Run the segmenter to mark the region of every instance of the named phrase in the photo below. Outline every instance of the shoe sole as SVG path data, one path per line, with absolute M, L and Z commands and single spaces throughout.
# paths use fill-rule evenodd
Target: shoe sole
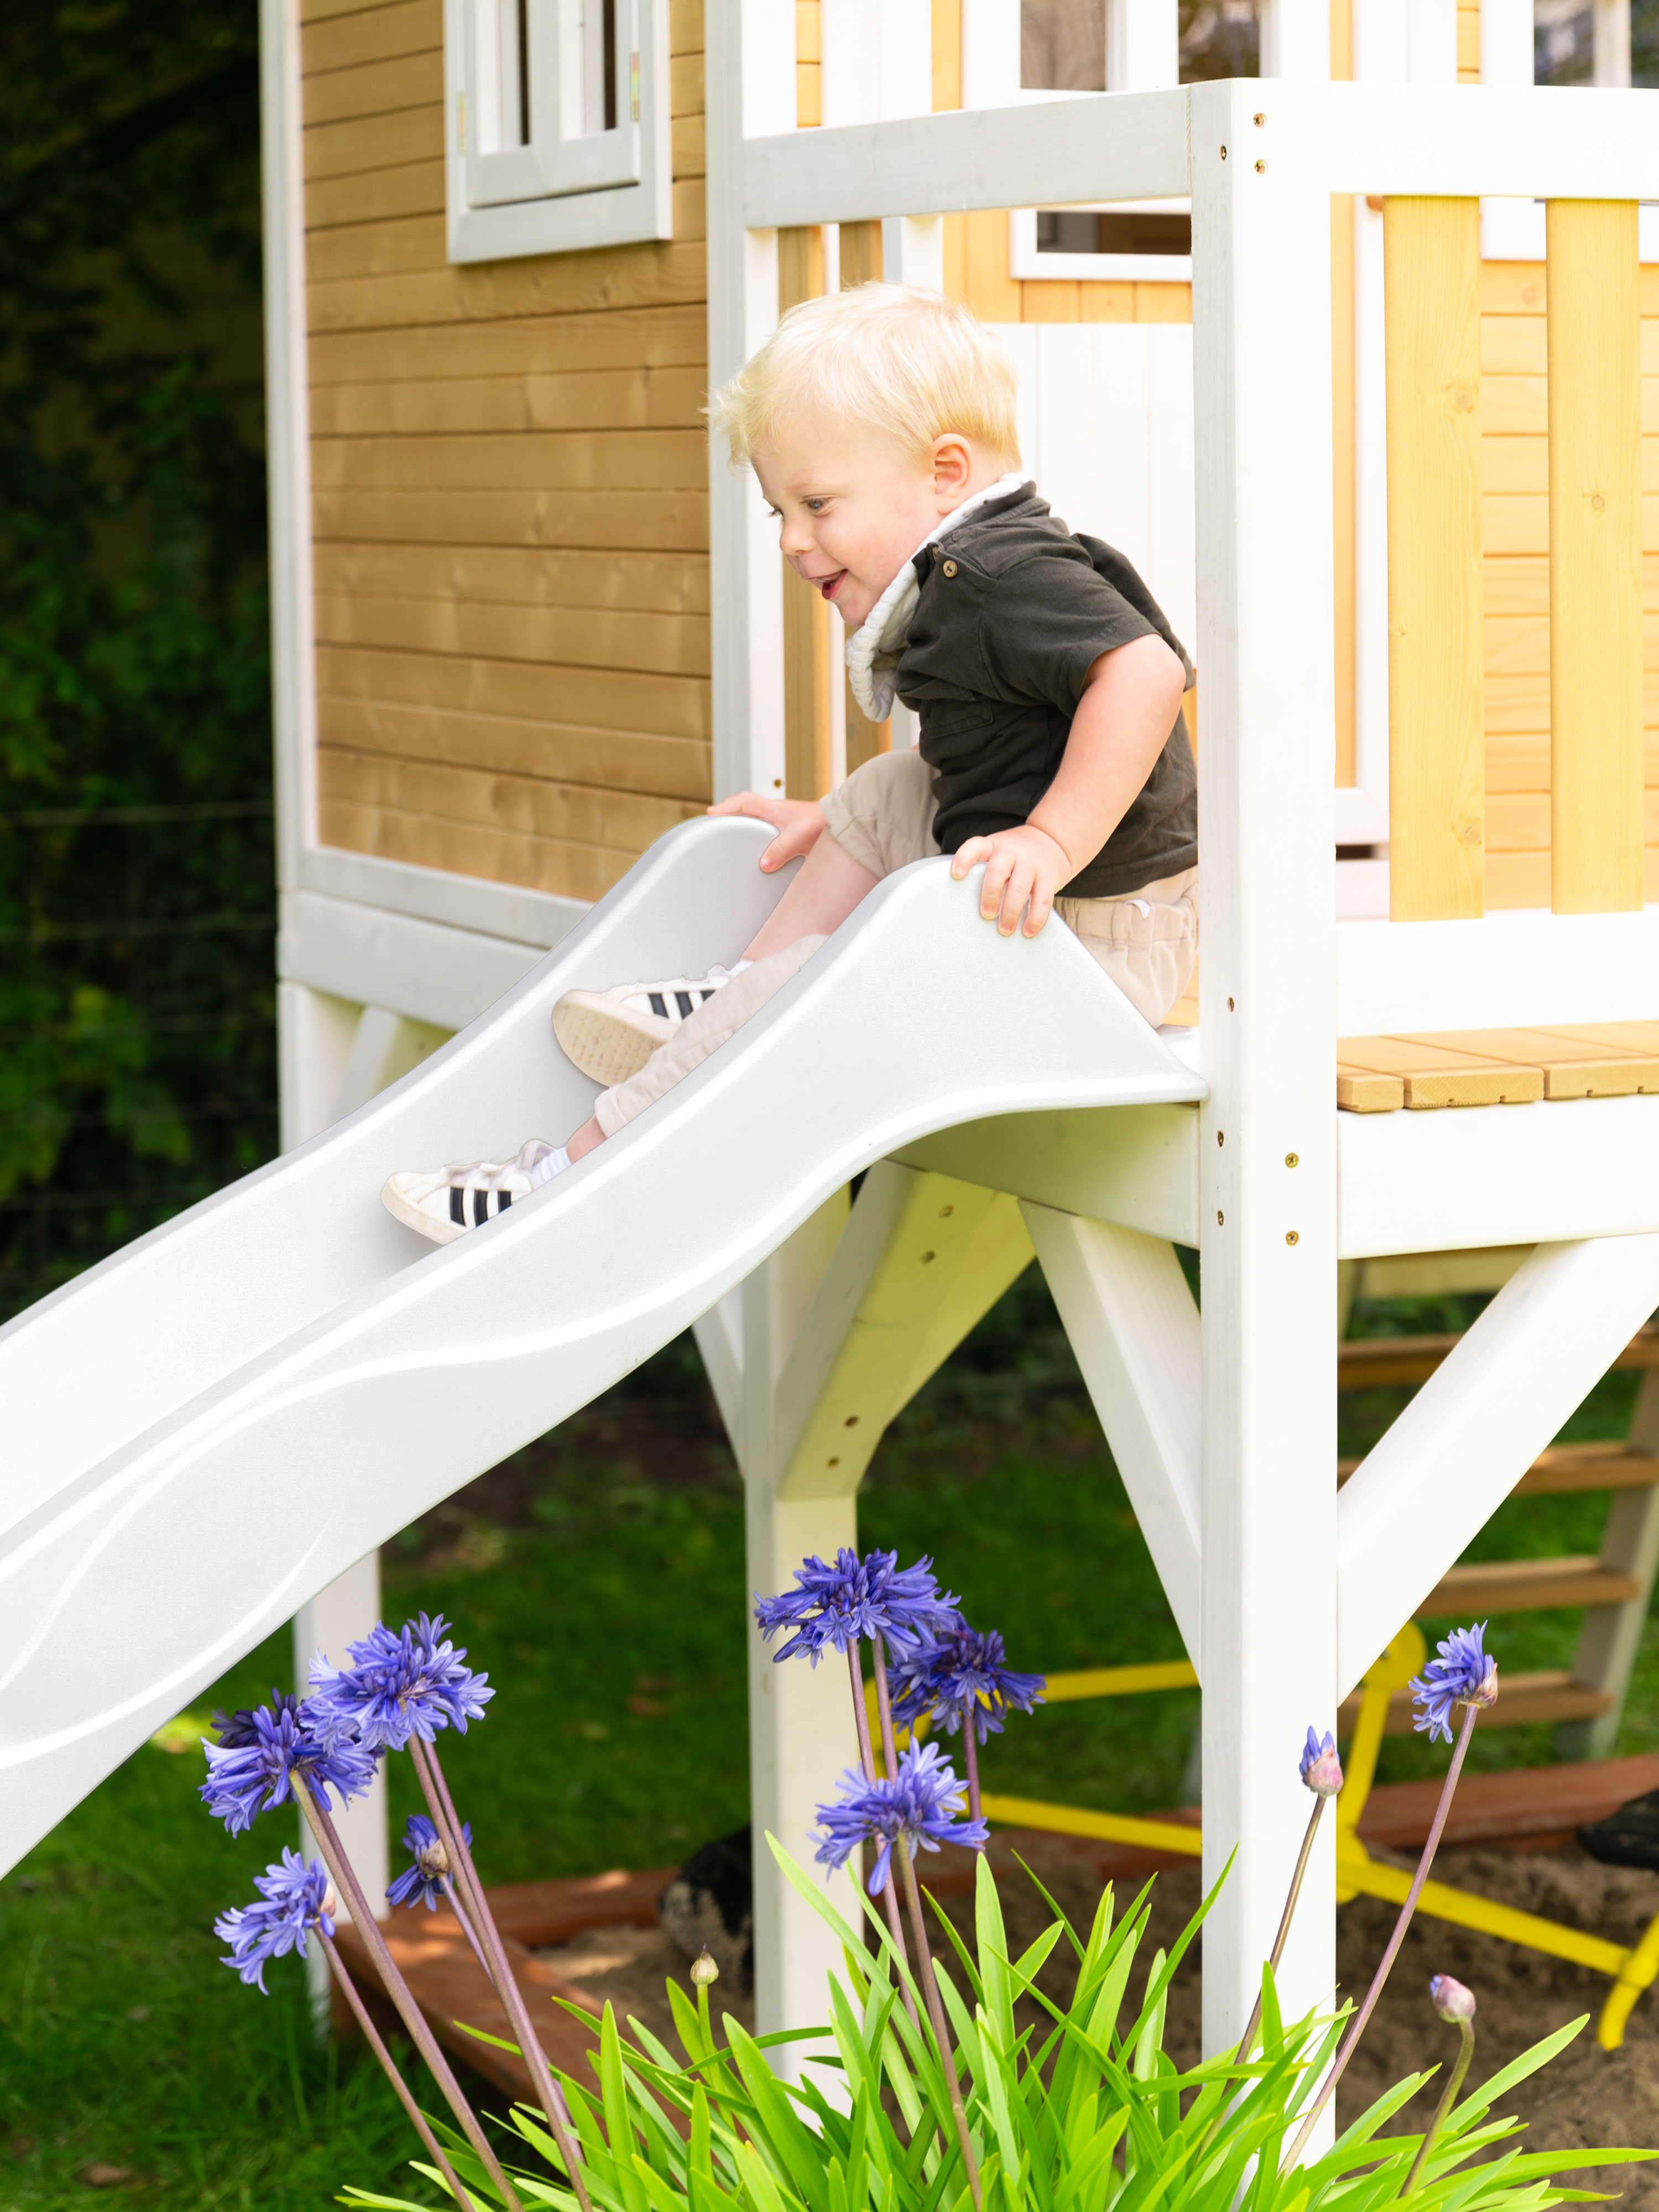
M 436 1243 L 446 1244 L 468 1233 L 466 1227 L 449 1220 L 434 1219 L 387 1183 L 383 1188 L 381 1194 L 383 1205 L 394 1218 Z
M 552 1021 L 556 1041 L 568 1059 L 592 1079 L 608 1086 L 624 1082 L 640 1072 L 654 1052 L 674 1034 L 678 1024 L 648 1014 L 637 1014 L 597 994 L 572 992 L 561 1000 L 554 1009 Z

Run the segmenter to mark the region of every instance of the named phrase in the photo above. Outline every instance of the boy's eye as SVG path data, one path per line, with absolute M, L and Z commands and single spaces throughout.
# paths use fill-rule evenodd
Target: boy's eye
M 810 511 L 815 514 L 821 512 L 827 502 L 823 498 L 810 498 L 805 502 Z

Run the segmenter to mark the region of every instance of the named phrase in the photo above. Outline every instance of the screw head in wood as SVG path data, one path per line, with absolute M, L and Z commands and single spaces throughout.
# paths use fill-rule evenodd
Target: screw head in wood
M 1218 1147 L 1224 1146 L 1224 1132 L 1218 1131 L 1216 1140 Z
M 954 1209 L 953 1204 L 947 1204 L 939 1208 L 939 1218 L 942 1219 L 950 1218 L 953 1214 Z
M 1255 127 L 1261 128 L 1265 127 L 1267 121 L 1266 113 L 1258 112 L 1253 116 L 1253 122 Z
M 1230 1012 L 1235 1011 L 1235 1002 L 1233 998 L 1230 996 L 1226 1001 L 1227 1006 L 1227 1010 Z
M 843 1425 L 849 1429 L 857 1425 L 860 1417 L 856 1414 L 846 1417 Z
M 1298 1165 L 1299 1157 L 1295 1152 L 1285 1154 L 1285 1163 L 1287 1168 L 1293 1169 Z
M 1218 1225 L 1223 1225 L 1224 1219 L 1224 1212 L 1220 1210 L 1217 1211 L 1216 1218 Z
M 1266 159 L 1258 159 L 1255 164 L 1255 168 L 1257 173 L 1266 173 L 1267 164 Z
M 1299 1236 L 1297 1231 L 1293 1230 L 1286 1232 L 1285 1237 L 1285 1241 L 1288 1246 L 1294 1246 L 1299 1243 Z
M 936 1253 L 932 1249 L 924 1251 L 921 1257 L 921 1263 L 925 1265 L 933 1262 L 936 1257 Z
M 1224 144 L 1219 148 L 1219 158 L 1224 161 L 1228 157 L 1228 149 Z

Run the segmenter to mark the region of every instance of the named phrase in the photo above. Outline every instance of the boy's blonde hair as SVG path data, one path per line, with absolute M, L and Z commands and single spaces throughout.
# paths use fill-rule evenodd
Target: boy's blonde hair
M 728 441 L 733 465 L 745 464 L 791 416 L 816 412 L 876 432 L 920 459 L 945 432 L 954 431 L 1015 467 L 1018 465 L 1015 369 L 1003 346 L 969 307 L 928 290 L 873 283 L 802 302 L 786 313 L 772 337 L 709 404 L 710 420 Z

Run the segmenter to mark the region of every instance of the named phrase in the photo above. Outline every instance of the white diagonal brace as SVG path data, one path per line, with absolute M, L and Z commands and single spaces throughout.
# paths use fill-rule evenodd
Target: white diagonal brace
M 1526 1261 L 1356 1471 L 1340 1494 L 1338 1508 L 1338 1698 L 1346 1694 L 1467 1546 L 1659 1302 L 1659 1234 L 1542 1245 Z
M 1028 1203 L 1021 1204 L 1026 1225 L 1193 1663 L 1201 1674 L 1200 1610 L 1200 1325 L 1198 1313 L 1172 1245 L 1167 1241 Z

